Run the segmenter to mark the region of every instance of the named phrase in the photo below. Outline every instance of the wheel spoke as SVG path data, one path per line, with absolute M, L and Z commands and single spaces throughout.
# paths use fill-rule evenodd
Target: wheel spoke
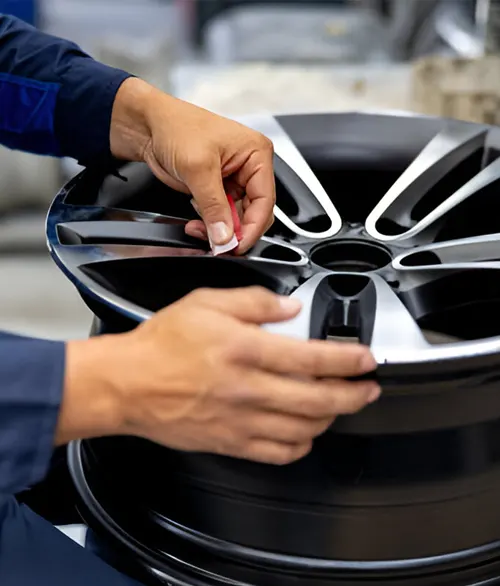
M 407 356 L 410 362 L 412 361 L 412 354 L 419 350 L 429 348 L 429 344 L 426 340 L 420 328 L 406 307 L 389 285 L 379 275 L 370 275 L 370 282 L 361 294 L 359 302 L 360 326 L 360 341 L 370 346 L 379 364 L 383 364 L 389 360 L 393 361 L 399 356 Z
M 61 223 L 94 221 L 133 222 L 148 222 L 162 224 L 185 225 L 188 221 L 184 218 L 151 212 L 137 211 L 118 208 L 89 205 L 90 206 L 59 203 L 61 204 L 52 206 L 50 218 L 50 225 L 54 227 Z
M 328 272 L 323 272 L 315 275 L 308 280 L 302 285 L 298 287 L 291 297 L 298 299 L 302 302 L 302 309 L 296 317 L 288 321 L 274 324 L 267 324 L 263 327 L 269 332 L 305 340 L 312 338 L 326 338 L 326 328 L 328 324 L 329 314 L 336 297 L 329 285 L 328 280 L 332 273 Z
M 143 258 L 143 259 L 161 257 L 168 258 L 209 256 L 206 251 L 195 248 L 188 248 L 169 246 L 155 246 L 119 244 L 84 244 L 82 245 L 65 245 L 57 247 L 56 251 L 59 258 L 70 266 L 75 268 L 95 263 L 126 260 L 130 259 Z
M 104 300 L 106 304 L 138 321 L 146 319 L 156 310 L 175 301 L 193 290 L 201 287 L 218 288 L 231 288 L 258 285 L 284 295 L 291 293 L 297 286 L 302 273 L 285 264 L 248 257 L 223 256 L 215 258 L 201 250 L 160 246 L 116 245 L 60 245 L 54 249 L 54 258 L 71 280 L 78 282 L 87 294 Z M 138 291 L 144 292 L 144 302 L 130 301 L 142 296 Z M 160 300 L 151 304 L 147 302 L 150 298 Z M 173 298 L 169 295 L 177 291 L 179 296 Z M 172 280 L 171 275 L 179 276 Z
M 487 133 L 486 129 L 468 124 L 454 123 L 434 137 L 393 185 L 369 215 L 366 221 L 366 230 L 373 237 L 383 241 L 401 241 L 410 239 L 420 233 L 460 203 L 496 179 L 500 176 L 500 164 L 497 160 L 487 167 L 455 193 L 438 206 L 421 220 L 415 223 L 412 217 L 412 210 L 425 194 L 459 164 L 484 145 Z M 392 235 L 382 234 L 377 225 L 381 219 L 390 220 L 407 229 L 402 234 Z
M 91 221 L 59 223 L 57 229 L 59 238 L 62 244 L 103 244 L 107 243 L 116 245 L 139 244 L 150 247 L 158 245 L 199 249 L 208 249 L 206 243 L 186 235 L 184 225 L 180 223 L 173 224 L 138 221 Z
M 307 255 L 300 249 L 276 238 L 262 237 L 256 244 L 247 258 L 258 261 L 289 266 L 305 267 L 309 262 Z
M 500 269 L 500 233 L 454 240 L 432 244 L 415 248 L 408 252 L 400 255 L 394 259 L 393 266 L 396 270 L 410 272 L 431 270 L 444 271 L 470 269 Z
M 323 211 L 328 217 L 331 223 L 330 227 L 326 230 L 321 232 L 313 232 L 304 229 L 297 225 L 279 206 L 275 206 L 275 217 L 289 229 L 300 236 L 317 239 L 331 237 L 338 233 L 342 226 L 342 221 L 339 214 L 327 193 L 313 171 L 296 146 L 291 138 L 276 119 L 271 116 L 256 116 L 244 120 L 247 125 L 252 127 L 271 139 L 274 145 L 275 153 L 275 174 L 295 199 L 303 215 L 309 219 L 317 215 L 315 209 L 319 203 Z

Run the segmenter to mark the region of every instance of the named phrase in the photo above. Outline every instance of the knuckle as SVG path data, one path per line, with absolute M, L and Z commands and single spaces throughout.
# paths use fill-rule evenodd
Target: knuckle
M 229 401 L 235 405 L 242 409 L 242 417 L 238 422 L 238 428 L 242 433 L 247 435 L 251 434 L 255 434 L 254 412 L 255 408 L 259 409 L 261 401 L 259 390 L 245 372 L 238 368 L 231 368 L 232 374 L 226 387 Z M 248 413 L 249 409 L 252 413 Z
M 328 343 L 322 342 L 315 340 L 309 340 L 300 350 L 300 364 L 305 373 L 312 376 L 326 376 L 332 369 L 332 363 L 336 360 L 335 354 L 332 362 L 332 355 Z
M 266 136 L 260 133 L 257 133 L 258 138 L 258 142 L 261 149 L 271 154 L 271 156 L 274 152 L 274 145 L 272 141 Z
M 302 444 L 310 441 L 322 433 L 322 430 L 316 420 L 308 420 L 310 421 L 305 421 L 290 439 L 296 443 Z
M 214 295 L 214 291 L 208 288 L 202 287 L 204 288 L 199 288 L 194 290 L 187 295 L 186 299 L 190 299 L 193 303 L 202 304 L 210 300 Z
M 349 392 L 345 392 L 345 388 L 337 387 L 335 390 L 331 399 L 331 407 L 330 411 L 333 416 L 348 414 L 352 414 L 357 411 L 356 402 L 353 396 L 349 396 Z
M 313 440 L 309 440 L 309 441 L 302 444 L 302 445 L 298 446 L 296 455 L 298 460 L 308 455 L 312 450 L 313 448 Z
M 283 466 L 287 465 L 293 462 L 297 459 L 296 454 L 296 449 L 294 446 L 282 445 L 276 452 L 274 456 L 274 462 L 276 465 Z
M 326 432 L 335 420 L 335 417 L 331 417 L 322 419 L 316 423 L 314 429 L 313 438 L 314 438 L 318 437 Z
M 253 286 L 246 289 L 251 297 L 253 302 L 259 304 L 263 309 L 267 309 L 271 310 L 275 308 L 277 303 L 277 299 L 275 294 L 263 287 L 259 286 Z
M 227 445 L 226 453 L 233 456 L 238 457 L 243 457 L 247 451 L 250 440 L 250 438 L 245 435 L 242 430 L 238 430 L 238 432 L 234 434 L 231 440 L 231 443 Z
M 237 457 L 244 453 L 245 447 L 245 441 L 240 436 L 239 432 L 237 433 L 232 430 L 227 430 L 227 429 L 220 433 L 214 452 L 215 453 L 220 455 Z
M 329 410 L 328 408 L 329 406 L 323 398 L 316 396 L 309 397 L 305 397 L 300 405 L 301 413 L 310 418 L 317 419 L 323 417 Z
M 276 464 L 283 466 L 291 464 L 301 459 L 307 455 L 312 449 L 312 440 L 310 440 L 298 445 L 283 446 L 280 451 L 277 452 L 276 457 Z
M 292 418 L 284 417 L 277 424 L 273 425 L 270 434 L 271 439 L 287 443 L 296 443 L 307 438 L 309 431 L 306 424 Z
M 310 351 L 307 357 L 307 365 L 310 375 L 320 375 L 325 371 L 327 364 L 323 350 L 323 348 L 315 345 L 311 347 Z
M 365 348 L 357 344 L 346 343 L 344 342 L 339 342 L 334 349 L 337 357 L 337 362 L 342 365 L 342 370 L 353 374 L 360 374 L 364 371 L 362 364 L 363 359 L 367 357 L 369 353 Z
M 365 385 L 359 385 L 345 382 L 335 395 L 336 410 L 338 414 L 354 414 L 360 411 L 367 405 L 370 391 L 368 390 L 372 387 Z
M 263 349 L 260 345 L 253 342 L 253 339 L 246 334 L 234 336 L 234 329 L 231 341 L 231 355 L 239 364 L 247 366 L 251 365 L 257 368 L 265 362 L 265 358 Z M 261 388 L 264 384 L 252 381 L 251 385 L 253 389 L 254 387 Z
M 245 289 L 247 291 L 251 294 L 256 296 L 260 295 L 264 295 L 269 293 L 268 290 L 261 286 L 255 285 L 251 286 L 250 286 Z
M 213 360 L 214 368 L 217 363 L 221 365 L 226 365 L 231 362 L 232 357 L 234 353 L 232 349 L 232 346 L 227 339 L 221 339 L 216 341 L 213 351 Z

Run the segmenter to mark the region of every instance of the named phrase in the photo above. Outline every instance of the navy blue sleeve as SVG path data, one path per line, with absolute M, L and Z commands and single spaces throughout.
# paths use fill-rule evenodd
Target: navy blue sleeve
M 61 342 L 47 341 L 0 333 L 0 494 L 13 494 L 25 489 L 42 479 L 47 470 L 53 450 L 55 430 L 63 392 L 65 360 L 65 344 Z
M 112 108 L 117 91 L 130 74 L 107 66 L 92 59 L 73 43 L 41 32 L 20 20 L 10 16 L 0 14 L 0 143 L 7 147 L 43 155 L 68 156 L 76 159 L 83 164 L 110 157 L 110 129 Z

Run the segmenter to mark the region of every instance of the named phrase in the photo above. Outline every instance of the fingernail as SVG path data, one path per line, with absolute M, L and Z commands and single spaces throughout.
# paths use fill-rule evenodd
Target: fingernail
M 281 307 L 287 312 L 295 312 L 301 310 L 302 304 L 298 299 L 291 297 L 281 296 L 280 301 Z
M 375 359 L 371 354 L 367 353 L 362 355 L 362 357 L 360 361 L 360 367 L 363 372 L 370 372 L 376 370 L 376 369 L 378 365 Z
M 236 237 L 237 236 L 233 236 L 231 240 L 227 243 L 222 245 L 215 245 L 211 242 L 210 242 L 212 250 L 212 254 L 215 256 L 219 256 L 223 254 L 226 254 L 235 250 L 238 246 L 238 241 Z
M 228 227 L 224 222 L 215 222 L 215 223 L 208 225 L 207 228 L 209 238 L 212 245 L 221 245 L 227 243 L 231 237 L 231 232 Z
M 378 400 L 380 396 L 382 391 L 379 385 L 374 385 L 368 396 L 368 403 L 372 403 Z

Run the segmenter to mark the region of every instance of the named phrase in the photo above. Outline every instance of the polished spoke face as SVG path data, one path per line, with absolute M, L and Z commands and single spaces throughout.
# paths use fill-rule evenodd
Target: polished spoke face
M 391 287 L 378 275 L 370 275 L 324 272 L 315 275 L 298 288 L 291 296 L 301 301 L 303 308 L 297 317 L 286 322 L 266 325 L 266 331 L 305 340 L 312 338 L 322 339 L 326 338 L 332 325 L 342 323 L 347 326 L 348 318 L 345 314 L 353 297 L 346 292 L 346 281 L 355 279 L 359 281 L 353 286 L 362 290 L 357 300 L 359 321 L 356 328 L 360 341 L 370 346 L 379 363 L 392 362 L 414 362 L 420 352 L 428 353 L 430 346 L 416 321 Z M 344 310 L 344 316 L 339 314 Z M 337 313 L 340 319 L 335 319 Z
M 332 306 L 335 300 L 335 296 L 329 284 L 329 279 L 332 273 L 328 272 L 322 272 L 313 276 L 302 285 L 295 290 L 291 297 L 299 300 L 302 304 L 302 309 L 297 317 L 285 322 L 270 324 L 264 326 L 266 330 L 272 333 L 292 337 L 297 339 L 306 340 L 312 338 L 326 338 L 326 332 Z
M 435 137 L 420 153 L 371 212 L 366 221 L 366 231 L 375 239 L 386 242 L 398 242 L 407 241 L 422 233 L 460 203 L 500 177 L 500 164 L 497 160 L 481 172 L 419 221 L 413 220 L 413 211 L 429 190 L 434 187 L 453 169 L 484 146 L 487 133 L 485 129 L 468 124 L 452 123 Z M 384 234 L 379 227 L 383 220 L 389 220 L 403 229 L 399 234 Z
M 473 269 L 500 269 L 500 233 L 485 235 L 442 242 L 414 248 L 409 252 L 400 255 L 393 260 L 393 267 L 403 272 L 413 272 L 433 270 L 438 271 Z
M 380 365 L 388 362 L 413 362 L 419 353 L 429 350 L 430 346 L 414 318 L 390 286 L 379 275 L 371 275 L 369 284 L 363 291 L 359 299 L 360 331 L 360 341 L 370 346 L 375 357 Z
M 275 217 L 295 234 L 312 239 L 321 239 L 333 237 L 339 232 L 342 226 L 342 220 L 332 201 L 313 171 L 296 146 L 292 139 L 274 117 L 262 115 L 245 119 L 245 123 L 271 139 L 274 145 L 275 155 L 275 171 L 276 175 L 294 199 L 298 209 L 296 223 L 280 208 L 279 203 L 275 208 Z M 330 225 L 325 231 L 315 232 L 302 228 L 297 222 L 313 218 L 318 211 L 328 217 Z

